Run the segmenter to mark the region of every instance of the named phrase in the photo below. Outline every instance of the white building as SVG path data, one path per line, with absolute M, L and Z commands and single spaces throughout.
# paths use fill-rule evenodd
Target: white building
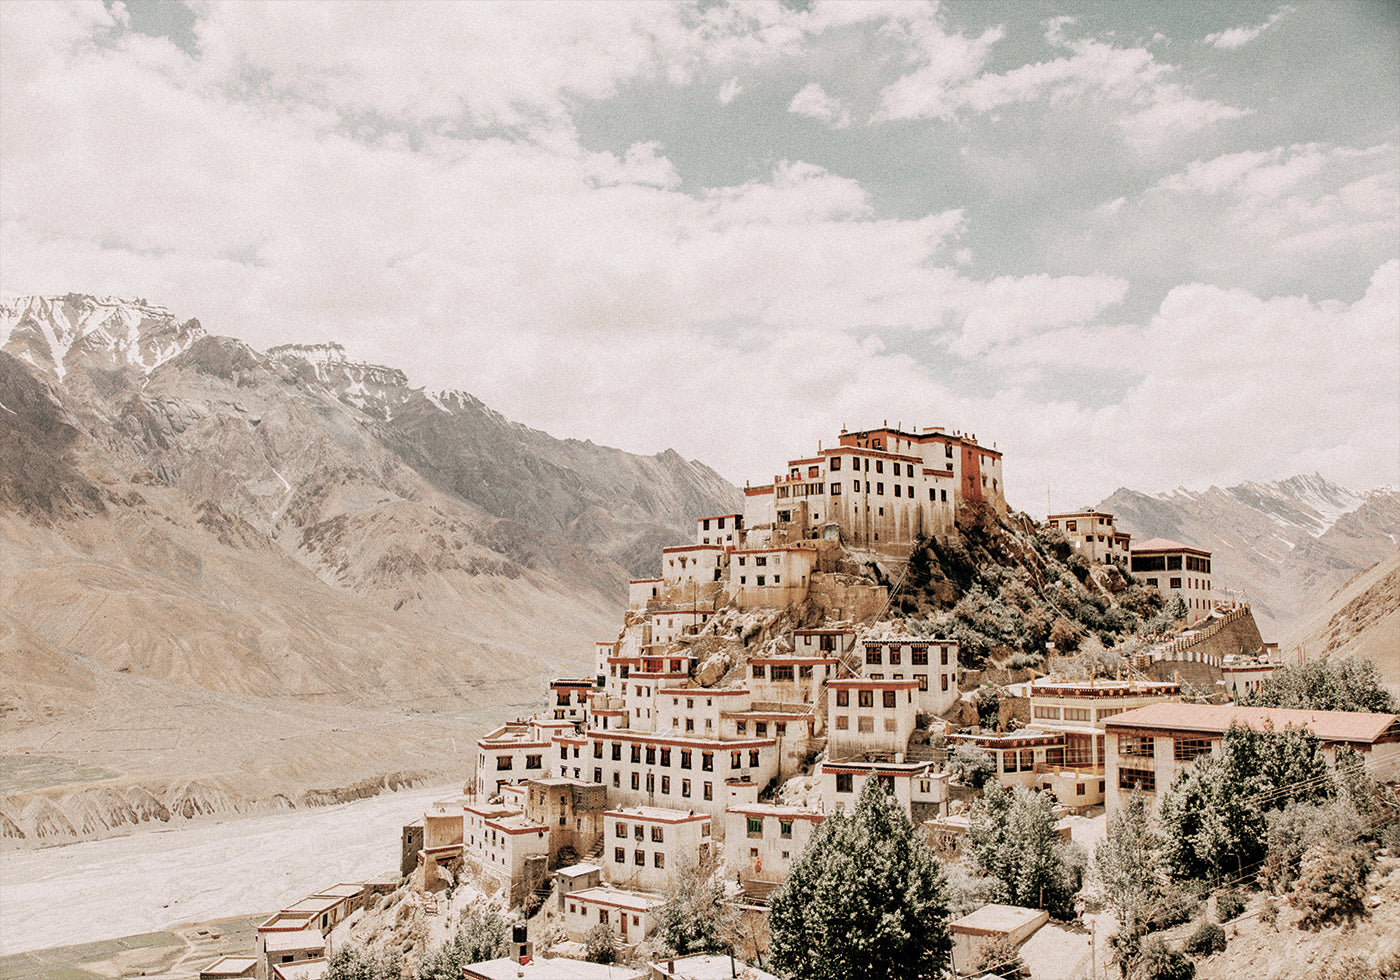
M 666 892 L 671 889 L 679 872 L 687 868 L 698 868 L 710 859 L 714 846 L 712 836 L 713 818 L 708 812 L 644 806 L 607 811 L 604 815 L 603 853 L 600 862 L 606 880 L 612 884 L 643 891 Z
M 1047 523 L 1062 531 L 1077 553 L 1092 562 L 1101 564 L 1114 562 L 1129 563 L 1131 534 L 1116 530 L 1113 514 L 1091 510 L 1084 510 L 1068 513 L 1047 515 Z
M 860 758 L 851 758 L 832 762 L 823 762 L 818 768 L 824 812 L 828 813 L 852 811 L 868 778 L 878 778 L 915 823 L 947 816 L 949 795 L 947 774 L 938 772 L 933 762 L 910 762 Z
M 1158 589 L 1164 597 L 1178 594 L 1186 603 L 1188 621 L 1194 622 L 1208 616 L 1213 606 L 1212 591 L 1211 552 L 1161 538 L 1152 538 L 1131 548 L 1131 571 L 1135 578 Z
M 519 720 L 500 727 L 477 740 L 478 754 L 475 784 L 477 798 L 484 799 L 499 794 L 504 786 L 547 775 L 546 754 L 550 750 L 552 733 L 542 733 L 534 723 Z
M 959 698 L 957 682 L 958 646 L 956 640 L 903 637 L 885 637 L 860 640 L 865 677 L 872 679 L 899 679 L 912 678 L 917 684 L 915 701 L 918 712 L 927 716 L 939 716 L 952 708 Z
M 903 753 L 915 728 L 918 709 L 916 702 L 917 682 L 912 679 L 856 677 L 828 681 L 828 758 L 835 759 L 875 752 L 888 754 Z
M 656 929 L 658 909 L 666 899 L 644 893 L 606 887 L 586 889 L 569 894 L 565 900 L 564 928 L 569 939 L 578 942 L 585 942 L 588 932 L 600 924 L 609 925 L 624 945 L 635 945 L 651 934 Z
M 801 855 L 816 828 L 825 817 L 820 811 L 796 807 L 765 803 L 751 803 L 730 807 L 725 816 L 725 831 L 726 865 L 744 881 L 754 880 L 777 884 L 786 880 L 793 864 Z

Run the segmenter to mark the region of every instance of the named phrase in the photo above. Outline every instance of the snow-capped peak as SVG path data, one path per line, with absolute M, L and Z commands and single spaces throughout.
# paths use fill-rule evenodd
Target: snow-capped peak
M 70 293 L 62 296 L 6 296 L 0 300 L 0 348 L 42 370 L 51 371 L 60 381 L 79 358 L 106 367 L 132 365 L 147 374 L 206 335 L 196 319 L 179 323 L 167 308 L 148 303 L 144 300 Z

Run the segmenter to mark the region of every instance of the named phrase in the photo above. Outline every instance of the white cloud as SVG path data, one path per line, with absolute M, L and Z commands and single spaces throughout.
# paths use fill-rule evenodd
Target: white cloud
M 1282 18 L 1292 12 L 1293 8 L 1285 4 L 1262 24 L 1255 26 L 1236 27 L 1208 35 L 1202 39 L 1202 43 L 1224 50 L 1233 50 L 1242 47 L 1255 39 L 1272 27 Z
M 818 120 L 835 129 L 846 128 L 851 121 L 849 112 L 840 101 L 828 95 L 819 83 L 811 82 L 798 91 L 789 104 L 788 111 L 798 115 Z
M 718 102 L 722 105 L 729 105 L 743 89 L 737 76 L 733 76 L 722 84 L 717 96 Z

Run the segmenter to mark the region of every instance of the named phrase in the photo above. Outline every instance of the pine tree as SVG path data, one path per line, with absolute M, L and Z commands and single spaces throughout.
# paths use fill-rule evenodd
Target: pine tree
M 947 975 L 952 944 L 948 921 L 946 880 L 924 836 L 876 779 L 868 779 L 851 816 L 838 813 L 828 816 L 818 828 L 784 884 L 772 897 L 769 919 L 773 969 L 790 977 L 806 980 L 844 980 L 853 976 L 878 980 L 933 980 Z
M 1067 859 L 1068 851 L 1055 834 L 1056 821 L 1048 797 L 1020 787 L 1010 792 L 994 782 L 973 806 L 969 818 L 969 837 L 972 853 L 982 871 L 1000 882 L 996 894 L 999 901 L 1025 907 L 1049 909 L 1056 917 L 1066 917 L 1071 910 L 1073 897 L 1079 886 L 1078 873 L 1082 860 L 1072 867 Z

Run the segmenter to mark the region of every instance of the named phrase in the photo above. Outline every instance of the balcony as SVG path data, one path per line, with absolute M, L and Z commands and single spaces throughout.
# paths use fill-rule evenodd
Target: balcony
M 1036 763 L 1033 768 L 1034 773 L 1039 774 L 1073 773 L 1080 776 L 1102 777 L 1105 772 L 1104 765 L 1092 766 L 1053 765 L 1044 763 Z

